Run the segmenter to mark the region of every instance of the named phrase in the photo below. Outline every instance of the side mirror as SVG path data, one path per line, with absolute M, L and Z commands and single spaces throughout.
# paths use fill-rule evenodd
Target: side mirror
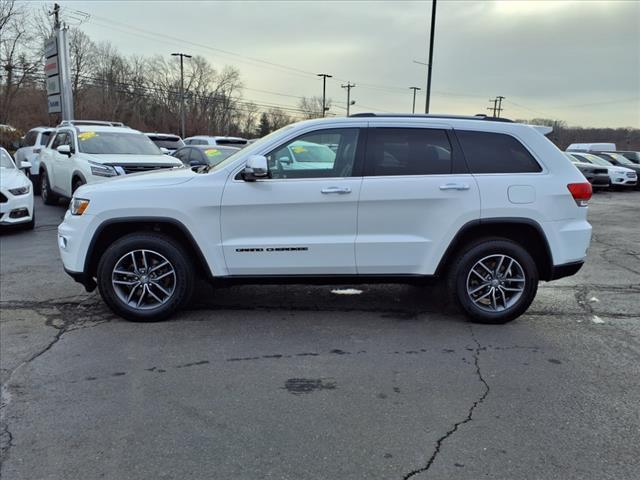
M 168 149 L 164 147 L 160 147 L 161 152 L 166 155 L 170 155 L 171 153 L 172 152 Z
M 266 157 L 262 155 L 251 155 L 248 159 L 242 175 L 245 181 L 254 181 L 261 178 L 268 178 L 268 166 Z
M 198 161 L 196 160 L 190 160 L 189 162 L 189 166 L 192 167 L 204 166 L 207 164 Z
M 69 156 L 70 158 L 71 154 L 71 150 L 69 145 L 61 145 L 56 148 L 56 149 L 58 153 Z
M 278 158 L 278 162 L 281 164 L 285 164 L 288 165 L 292 163 L 292 162 L 291 158 L 290 158 L 286 156 Z
M 32 164 L 28 161 L 23 160 L 20 165 L 20 169 L 25 169 L 29 170 L 32 168 Z

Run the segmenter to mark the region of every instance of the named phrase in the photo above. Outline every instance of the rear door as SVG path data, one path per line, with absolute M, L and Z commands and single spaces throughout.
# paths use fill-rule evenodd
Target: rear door
M 478 188 L 474 179 L 468 172 L 455 138 L 447 125 L 423 127 L 412 124 L 378 124 L 368 130 L 364 172 L 358 212 L 358 229 L 356 241 L 356 261 L 358 274 L 411 274 L 420 275 L 433 274 L 446 248 L 459 229 L 467 222 L 478 219 L 480 214 L 480 201 Z
M 271 178 L 250 182 L 243 181 L 238 174 L 228 180 L 222 199 L 221 230 L 224 253 L 228 271 L 232 275 L 297 275 L 356 274 L 354 246 L 356 233 L 357 207 L 362 179 L 358 172 L 358 146 L 362 139 L 360 128 L 355 127 L 314 130 L 287 141 L 266 153 Z M 297 168 L 295 163 L 289 161 L 289 146 L 296 141 L 301 154 L 315 146 L 324 153 L 322 157 L 312 154 L 306 158 L 309 163 L 321 162 L 322 168 Z M 330 160 L 325 156 L 327 145 L 338 145 Z

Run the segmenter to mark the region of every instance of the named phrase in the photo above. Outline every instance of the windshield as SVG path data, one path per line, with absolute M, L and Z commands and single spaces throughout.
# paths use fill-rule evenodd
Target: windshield
M 615 153 L 608 154 L 620 163 L 624 165 L 628 165 L 635 166 L 638 164 L 636 164 L 627 158 L 623 155 Z
M 80 152 L 92 154 L 152 155 L 161 155 L 162 153 L 156 145 L 145 135 L 141 133 L 103 132 L 105 131 L 86 131 L 78 134 L 78 144 Z
M 240 150 L 233 148 L 228 148 L 210 147 L 203 149 L 204 156 L 207 162 L 210 166 L 216 165 Z
M 153 143 L 160 147 L 168 149 L 175 150 L 184 146 L 184 142 L 178 137 L 154 136 L 149 136 Z
M 603 166 L 612 166 L 612 164 L 606 160 L 598 156 L 589 154 L 584 156 L 591 162 L 598 165 Z
M 16 167 L 15 166 L 10 156 L 4 149 L 0 150 L 0 167 L 3 168 L 9 169 L 13 169 Z
M 287 125 L 265 136 L 248 146 L 241 150 L 233 154 L 221 162 L 214 165 L 210 167 L 206 170 L 207 172 L 216 171 L 221 169 L 225 167 L 234 161 L 239 153 L 242 152 L 243 155 L 250 155 L 257 151 L 261 149 L 262 145 L 263 145 L 286 130 L 293 128 L 293 125 Z

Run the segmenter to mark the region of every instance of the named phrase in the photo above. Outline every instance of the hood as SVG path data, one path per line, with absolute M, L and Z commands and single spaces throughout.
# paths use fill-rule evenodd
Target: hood
M 130 174 L 111 178 L 102 182 L 83 185 L 76 191 L 76 195 L 80 196 L 100 191 L 112 191 L 116 192 L 126 190 L 138 190 L 158 188 L 174 185 L 186 182 L 194 178 L 197 174 L 189 168 L 177 168 L 173 169 L 159 170 L 135 174 Z
M 181 161 L 174 157 L 162 154 L 154 155 L 132 155 L 110 154 L 82 154 L 89 160 L 100 163 L 113 165 L 114 164 L 126 165 L 139 164 L 155 164 L 174 165 L 178 166 L 183 164 Z
M 29 183 L 29 181 L 22 171 L 12 168 L 11 169 L 1 168 L 0 171 L 0 188 L 6 189 L 11 188 L 16 188 L 20 187 Z

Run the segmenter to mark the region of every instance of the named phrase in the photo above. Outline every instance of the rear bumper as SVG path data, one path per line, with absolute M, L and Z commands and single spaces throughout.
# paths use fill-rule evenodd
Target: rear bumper
M 560 265 L 553 265 L 551 273 L 550 280 L 555 280 L 566 277 L 571 276 L 577 273 L 581 269 L 584 264 L 584 261 L 578 261 L 576 262 L 572 262 Z

